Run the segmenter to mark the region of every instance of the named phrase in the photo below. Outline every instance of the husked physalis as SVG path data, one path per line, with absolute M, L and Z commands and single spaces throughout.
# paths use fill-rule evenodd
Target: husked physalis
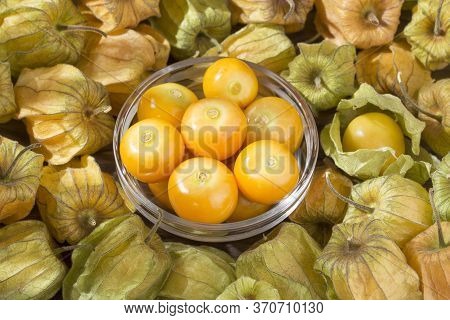
M 178 60 L 186 59 L 198 55 L 203 55 L 210 48 L 217 45 L 231 33 L 230 12 L 225 1 L 221 0 L 208 0 L 207 2 L 200 0 L 160 0 L 160 17 L 151 18 L 152 25 L 158 29 L 170 43 L 171 47 L 171 54 Z
M 154 226 L 152 230 L 148 229 L 139 216 L 132 214 L 117 217 L 104 222 L 97 227 L 92 233 L 82 240 L 72 254 L 72 265 L 63 283 L 63 298 L 73 300 L 150 300 L 156 298 L 167 277 L 172 266 L 171 258 L 159 236 L 155 233 L 157 226 Z
M 79 69 L 67 64 L 60 64 L 50 68 L 26 69 L 22 72 L 14 88 L 16 96 L 16 100 L 19 110 L 19 118 L 24 120 L 29 135 L 32 141 L 39 142 L 43 146 L 38 150 L 44 154 L 46 161 L 53 165 L 67 164 L 74 156 L 91 154 L 112 142 L 113 129 L 115 123 L 113 117 L 106 113 L 111 110 L 107 91 L 102 85 L 85 76 Z
M 226 222 L 236 222 L 246 220 L 257 216 L 269 210 L 271 206 L 266 204 L 263 204 L 248 200 L 243 194 L 239 192 L 237 204 L 235 209 L 231 215 Z
M 225 252 L 215 248 L 206 246 L 192 246 L 180 243 L 168 242 L 165 246 L 173 261 L 173 267 L 165 283 L 158 296 L 163 299 L 196 300 L 209 300 L 216 299 L 225 289 L 229 285 L 236 280 L 234 265 L 234 259 Z
M 0 123 L 6 122 L 12 119 L 16 112 L 16 105 L 14 95 L 13 85 L 11 79 L 10 66 L 8 62 L 0 62 Z
M 60 290 L 67 268 L 63 262 L 57 257 L 59 249 L 57 249 L 44 223 L 37 220 L 26 220 L 17 222 L 0 228 L 0 299 L 5 300 L 26 300 L 30 299 L 41 300 L 50 299 Z
M 277 289 L 276 289 L 270 284 L 268 282 L 259 280 L 259 281 L 253 279 L 249 277 L 244 276 L 231 283 L 215 300 L 280 300 L 280 296 Z
M 420 60 L 423 65 L 432 70 L 444 69 L 450 62 L 450 7 L 449 9 L 450 1 L 446 0 L 419 0 L 417 8 L 414 11 L 411 20 L 404 30 L 404 34 L 407 40 L 411 44 L 413 54 Z
M 25 148 L 17 142 L 0 136 L 0 223 L 11 223 L 24 218 L 29 214 L 35 203 L 36 193 L 38 189 L 44 160 L 43 156 L 32 151 L 37 145 L 31 145 Z
M 275 72 L 279 72 L 287 68 L 288 64 L 295 56 L 295 49 L 293 43 L 286 35 L 282 26 L 262 23 L 264 24 L 250 24 L 242 28 L 236 32 L 230 35 L 218 46 L 213 47 L 206 52 L 204 56 L 211 56 L 232 57 L 252 62 L 267 68 Z
M 434 191 L 434 195 L 433 199 L 436 206 L 436 210 L 442 220 L 446 221 L 450 221 L 450 163 L 450 153 L 448 153 L 442 160 L 437 170 L 431 175 Z
M 314 241 L 302 227 L 293 223 L 283 223 L 278 226 L 260 241 L 255 244 L 249 249 L 240 255 L 236 262 L 236 273 L 238 278 L 245 276 L 252 278 L 259 281 L 265 281 L 269 283 L 278 290 L 281 299 L 293 300 L 300 299 L 321 299 L 325 298 L 326 290 L 326 284 L 323 278 L 316 272 L 313 269 L 314 262 L 321 252 L 319 245 Z
M 91 10 L 97 19 L 101 20 L 103 24 L 100 28 L 106 32 L 110 32 L 116 30 L 121 30 L 128 27 L 133 28 L 137 26 L 142 21 L 150 17 L 160 15 L 159 8 L 159 0 L 82 0 L 81 3 Z
M 364 49 L 383 45 L 392 42 L 400 20 L 401 11 L 403 0 L 349 0 L 342 2 L 334 0 L 315 0 L 315 6 L 317 11 L 315 19 L 315 24 L 318 31 L 325 39 L 329 39 L 339 44 L 349 43 L 360 49 Z
M 93 157 L 85 156 L 79 161 L 73 160 L 64 166 L 48 166 L 43 168 L 40 188 L 37 197 L 37 203 L 41 217 L 46 223 L 53 237 L 59 242 L 67 242 L 71 244 L 76 244 L 90 233 L 103 221 L 135 211 L 133 207 L 126 197 L 122 189 L 109 174 L 103 173 Z
M 421 299 L 422 295 L 419 289 L 419 278 L 415 271 L 408 265 L 405 256 L 397 245 L 382 230 L 379 220 L 370 219 L 354 224 L 339 224 L 334 227 L 332 237 L 315 263 L 314 268 L 323 275 L 331 286 L 329 296 L 336 295 L 338 299 L 367 300 L 377 299 L 386 300 Z

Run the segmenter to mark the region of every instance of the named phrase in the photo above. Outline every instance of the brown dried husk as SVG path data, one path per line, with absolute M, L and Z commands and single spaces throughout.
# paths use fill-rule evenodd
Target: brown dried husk
M 347 0 L 343 1 L 329 0 L 315 0 L 316 12 L 315 24 L 318 31 L 324 38 L 329 39 L 340 45 L 350 43 L 361 49 L 384 45 L 390 43 L 394 38 L 399 22 L 403 0 Z
M 10 66 L 8 62 L 0 62 L 0 123 L 4 123 L 7 122 L 13 118 L 16 112 L 16 106 L 14 97 L 14 93 L 10 70 Z

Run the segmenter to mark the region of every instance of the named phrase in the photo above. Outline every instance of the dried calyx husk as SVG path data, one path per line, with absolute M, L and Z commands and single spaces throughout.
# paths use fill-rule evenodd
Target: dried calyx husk
M 13 85 L 11 79 L 10 66 L 8 62 L 0 62 L 0 123 L 4 123 L 12 119 L 16 112 L 16 107 L 14 95 Z
M 417 9 L 414 12 L 411 21 L 405 28 L 403 32 L 407 40 L 411 44 L 413 54 L 428 68 L 432 70 L 444 69 L 450 62 L 450 13 L 450 0 L 419 0 Z
M 400 99 L 390 94 L 380 94 L 368 84 L 362 84 L 351 99 L 341 100 L 331 123 L 325 126 L 320 135 L 321 145 L 326 155 L 332 158 L 337 166 L 348 174 L 363 180 L 390 174 L 400 174 L 416 181 L 423 183 L 428 180 L 432 169 L 431 157 L 420 145 L 421 133 L 425 127 L 424 123 L 413 116 L 402 103 Z M 360 115 L 369 112 L 382 112 L 393 118 L 400 126 L 405 136 L 410 139 L 405 140 L 406 146 L 406 153 L 397 157 L 395 161 L 385 167 L 395 154 L 392 148 L 372 149 L 362 149 L 352 152 L 343 152 L 341 133 L 353 119 Z
M 450 153 L 448 153 L 442 160 L 438 168 L 432 175 L 432 180 L 434 191 L 434 202 L 436 206 L 437 211 L 440 215 L 440 218 L 445 221 L 450 221 Z
M 238 279 L 227 287 L 215 300 L 279 300 L 280 296 L 277 289 L 276 289 L 270 284 L 268 282 L 255 280 L 249 277 L 244 276 Z
M 347 203 L 339 199 L 326 185 L 326 174 L 328 173 L 334 187 L 340 194 L 346 197 L 350 195 L 352 184 L 351 180 L 334 168 L 326 165 L 317 167 L 307 194 L 305 198 L 298 208 L 289 217 L 290 220 L 299 224 L 308 231 L 308 232 L 323 248 L 329 240 L 331 236 L 332 227 L 337 224 L 343 221 L 347 207 Z
M 247 276 L 257 280 L 265 281 L 269 283 L 278 290 L 281 299 L 295 300 L 296 299 L 321 299 L 326 297 L 326 284 L 323 279 L 313 268 L 314 262 L 321 252 L 320 246 L 309 235 L 306 230 L 299 225 L 292 223 L 282 223 L 272 231 L 259 242 L 239 256 L 236 263 L 236 272 L 238 277 Z
M 121 30 L 127 28 L 134 28 L 142 21 L 153 16 L 159 16 L 159 0 L 82 0 L 81 3 L 91 10 L 96 17 L 98 19 L 102 21 L 101 29 L 106 32 L 110 32 L 116 30 Z
M 412 299 L 421 299 L 422 295 L 419 289 L 419 278 L 415 271 L 408 265 L 405 257 L 400 249 L 382 230 L 381 222 L 374 219 L 359 221 L 361 222 L 354 224 L 343 223 L 334 227 L 332 237 L 315 264 L 315 268 L 325 276 L 330 287 L 330 295 L 335 295 L 340 299 L 361 299 L 365 300 L 380 299 L 391 299 L 395 300 Z
M 151 72 L 162 68 L 166 66 L 170 50 L 170 46 L 167 40 L 157 31 L 148 25 L 141 24 L 134 29 L 125 29 L 108 34 L 107 38 L 94 34 L 89 35 L 83 53 L 77 66 L 85 74 L 92 79 L 104 85 L 109 93 L 113 114 L 118 114 L 123 104 L 128 97 L 134 90 Z
M 355 71 L 354 61 L 356 57 L 356 52 L 354 47 L 350 45 L 337 46 L 329 41 L 326 40 L 318 44 L 313 44 L 299 43 L 300 54 L 288 65 L 288 69 L 280 74 L 289 81 L 296 89 L 302 93 L 316 111 L 321 111 L 330 109 L 336 107 L 340 100 L 352 95 L 355 91 Z
M 434 210 L 435 224 L 430 227 L 426 230 L 418 235 L 405 245 L 404 252 L 410 265 L 418 274 L 421 279 L 421 287 L 424 295 L 424 299 L 441 300 L 450 300 L 450 222 L 441 222 L 439 213 L 434 206 L 433 199 L 434 198 L 433 189 L 430 189 L 430 198 Z
M 284 26 L 287 32 L 297 32 L 303 29 L 307 18 L 308 13 L 312 10 L 314 4 L 314 0 L 264 0 L 260 1 L 244 0 L 231 0 L 230 4 L 230 8 L 237 17 L 237 21 L 244 24 L 257 23 L 270 23 Z
M 63 299 L 115 300 L 124 299 L 154 299 L 157 295 L 167 277 L 172 265 L 171 259 L 156 231 L 157 225 L 150 231 L 138 215 L 130 214 L 108 220 L 99 225 L 92 233 L 82 240 L 72 254 L 72 265 L 63 283 Z
M 364 49 L 390 43 L 394 38 L 395 33 L 399 24 L 403 0 L 387 0 L 383 1 L 375 0 L 349 0 L 342 3 L 335 0 L 316 0 L 315 4 L 317 12 L 315 20 L 315 24 L 318 31 L 325 39 L 329 39 L 339 44 L 350 43 L 354 45 L 358 48 Z
M 404 41 L 392 43 L 381 48 L 372 48 L 361 51 L 358 55 L 356 63 L 356 74 L 359 83 L 368 83 L 380 93 L 390 93 L 402 98 L 404 100 L 402 89 L 398 81 L 398 72 L 401 73 L 404 86 L 409 96 L 417 100 L 420 87 L 432 83 L 431 72 L 424 67 L 415 57 L 410 51 L 410 46 Z M 407 100 L 404 105 L 408 107 Z
M 418 118 L 425 122 L 426 126 L 422 134 L 423 139 L 433 152 L 442 157 L 450 152 L 450 79 L 443 79 L 434 83 L 425 85 L 420 90 L 417 105 L 412 100 L 411 104 L 418 110 Z
M 23 68 L 34 68 L 52 66 L 61 63 L 73 64 L 77 62 L 84 44 L 86 31 L 95 31 L 94 29 L 84 26 L 84 19 L 79 11 L 70 0 L 4 0 L 0 6 L 0 52 L 0 61 L 10 61 L 12 77 L 17 77 Z
M 152 18 L 152 23 L 168 40 L 171 46 L 171 53 L 176 59 L 180 60 L 192 57 L 196 55 L 203 55 L 210 48 L 216 45 L 219 46 L 219 42 L 223 40 L 230 34 L 231 30 L 230 12 L 225 1 L 221 0 L 210 0 L 206 2 L 199 0 L 161 0 L 160 3 L 161 18 Z
M 36 220 L 27 220 L 14 223 L 10 225 L 0 228 L 0 299 L 24 300 L 27 299 L 51 299 L 60 289 L 67 269 L 65 265 L 57 256 L 58 252 L 62 249 L 57 249 L 44 223 Z
M 265 67 L 275 72 L 281 71 L 287 68 L 288 64 L 296 55 L 294 46 L 289 38 L 285 34 L 282 26 L 270 24 L 249 24 L 233 34 L 227 37 L 220 45 L 220 47 L 214 47 L 208 50 L 205 54 L 207 56 L 213 56 L 218 55 L 222 57 L 232 57 L 237 58 L 255 63 Z
M 11 223 L 24 218 L 29 214 L 35 203 L 36 193 L 38 189 L 44 160 L 43 156 L 32 151 L 37 145 L 33 144 L 26 147 L 21 146 L 17 141 L 10 140 L 0 135 L 0 223 Z
M 19 110 L 19 118 L 24 120 L 29 135 L 32 141 L 40 142 L 43 146 L 38 150 L 43 153 L 47 161 L 53 165 L 67 164 L 74 156 L 94 153 L 111 142 L 115 123 L 113 117 L 107 114 L 111 109 L 107 91 L 103 86 L 87 77 L 78 69 L 70 65 L 61 64 L 50 68 L 26 69 L 22 72 L 14 88 L 16 96 L 16 100 Z
M 93 157 L 85 156 L 79 161 L 73 160 L 64 166 L 47 166 L 42 170 L 41 184 L 37 196 L 37 204 L 42 218 L 46 223 L 53 237 L 60 242 L 77 243 L 89 234 L 103 221 L 135 211 L 133 206 L 126 197 L 121 187 L 116 183 L 111 175 L 103 173 Z
M 331 181 L 327 181 L 330 189 L 341 199 L 349 204 L 343 223 L 357 223 L 364 220 L 376 219 L 382 222 L 377 226 L 382 229 L 386 235 L 394 241 L 399 247 L 403 247 L 405 243 L 427 228 L 432 224 L 432 210 L 427 191 L 419 184 L 411 180 L 398 175 L 392 175 L 375 178 L 365 181 L 352 187 L 350 198 L 346 198 L 338 193 L 333 187 Z
M 234 259 L 223 251 L 212 247 L 202 246 L 192 246 L 180 243 L 174 243 L 170 242 L 165 244 L 166 248 L 173 259 L 174 265 L 170 274 L 167 280 L 159 294 L 159 298 L 168 299 L 201 300 L 212 300 L 217 298 L 225 289 L 229 285 L 236 280 L 234 265 Z

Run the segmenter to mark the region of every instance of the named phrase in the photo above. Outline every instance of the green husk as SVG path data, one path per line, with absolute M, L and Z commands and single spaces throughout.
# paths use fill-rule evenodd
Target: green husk
M 251 278 L 247 277 L 241 277 L 227 287 L 215 300 L 279 300 L 280 296 L 277 289 L 276 289 L 271 285 L 267 282 L 263 281 L 257 281 Z
M 4 123 L 7 122 L 13 118 L 16 112 L 16 107 L 14 95 L 13 85 L 11 79 L 10 66 L 8 62 L 0 62 L 0 123 Z
M 158 235 L 149 230 L 137 215 L 124 215 L 109 220 L 99 225 L 92 233 L 82 240 L 72 254 L 72 266 L 64 280 L 63 287 L 63 299 L 87 299 L 91 300 L 98 299 L 154 299 L 158 294 L 168 275 L 172 265 L 171 259 Z
M 432 180 L 434 192 L 434 200 L 437 211 L 439 214 L 441 219 L 445 221 L 450 221 L 450 152 L 442 160 L 438 168 L 432 175 Z
M 203 246 L 192 246 L 179 243 L 166 243 L 166 248 L 170 254 L 174 262 L 173 268 L 164 286 L 160 292 L 158 297 L 166 299 L 205 300 L 212 300 L 217 298 L 225 289 L 229 285 L 236 279 L 233 258 L 223 251 L 211 247 Z
M 326 285 L 322 277 L 313 270 L 313 266 L 314 262 L 321 252 L 319 245 L 311 238 L 305 229 L 299 225 L 292 223 L 283 223 L 270 232 L 264 239 L 257 243 L 251 248 L 240 255 L 236 263 L 236 272 L 238 277 L 247 276 L 257 280 L 265 281 L 269 283 L 278 290 L 281 299 L 293 300 L 298 299 L 321 299 L 326 297 Z
M 14 223 L 10 225 L 0 228 L 0 299 L 5 300 L 13 300 L 40 299 L 44 300 L 52 298 L 59 290 L 67 269 L 64 263 L 56 256 L 54 243 L 44 223 L 36 220 L 28 220 Z
M 356 57 L 355 47 L 350 45 L 337 46 L 329 41 L 324 41 L 319 44 L 311 44 L 299 43 L 300 54 L 293 60 L 289 64 L 289 69 L 281 73 L 299 92 L 303 94 L 315 110 L 320 111 L 331 109 L 337 106 L 340 100 L 352 95 L 356 91 L 354 83 L 356 70 L 354 64 Z
M 361 299 L 365 300 L 380 299 L 400 299 L 421 299 L 422 295 L 419 289 L 419 278 L 415 271 L 406 263 L 406 259 L 399 247 L 388 237 L 384 234 L 378 220 L 370 219 L 354 224 L 341 224 L 334 227 L 332 237 L 315 264 L 315 269 L 322 273 L 330 285 L 330 294 L 335 294 L 338 299 Z
M 210 0 L 206 1 L 198 0 L 160 0 L 160 17 L 151 19 L 152 23 L 164 36 L 170 42 L 172 55 L 178 60 L 189 58 L 195 55 L 203 55 L 207 50 L 226 38 L 231 32 L 230 12 L 225 1 L 221 0 Z
M 206 52 L 204 56 L 211 56 L 232 57 L 237 58 L 255 63 L 265 67 L 275 72 L 279 72 L 287 68 L 288 64 L 295 56 L 295 48 L 291 41 L 285 34 L 282 26 L 267 24 L 249 24 L 233 34 L 229 36 L 221 43 L 220 47 L 213 47 Z
M 383 174 L 400 174 L 422 183 L 428 179 L 432 168 L 431 164 L 423 160 L 425 151 L 421 151 L 420 144 L 421 134 L 425 127 L 424 123 L 413 116 L 402 103 L 400 99 L 389 94 L 379 94 L 370 85 L 362 84 L 351 100 L 342 100 L 339 104 L 335 115 L 331 123 L 324 127 L 320 135 L 321 144 L 325 154 L 333 159 L 336 165 L 348 174 L 363 180 L 377 177 Z M 400 156 L 383 171 L 386 163 L 396 153 L 390 148 L 374 150 L 368 149 L 362 149 L 352 152 L 343 152 L 341 133 L 355 117 L 368 112 L 382 112 L 392 117 L 400 126 L 405 136 L 411 139 L 411 144 L 407 144 L 406 154 Z

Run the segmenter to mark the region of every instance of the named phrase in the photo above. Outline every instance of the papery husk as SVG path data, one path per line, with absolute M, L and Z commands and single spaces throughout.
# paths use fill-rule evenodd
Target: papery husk
M 206 2 L 199 0 L 160 0 L 160 6 L 161 14 L 160 18 L 152 18 L 152 23 L 163 35 L 169 42 L 171 46 L 171 53 L 177 60 L 181 60 L 192 57 L 195 55 L 203 55 L 206 51 L 226 38 L 231 32 L 230 12 L 225 1 L 221 0 L 209 0 Z
M 101 29 L 106 32 L 110 32 L 116 30 L 122 30 L 126 28 L 134 28 L 142 21 L 153 16 L 159 16 L 159 0 L 82 0 L 81 3 L 91 10 L 96 17 L 98 19 L 102 21 Z
M 351 99 L 341 101 L 337 107 L 337 111 L 331 123 L 325 126 L 320 135 L 321 145 L 326 155 L 331 157 L 337 166 L 348 174 L 363 180 L 377 177 L 383 174 L 399 174 L 422 183 L 429 179 L 432 166 L 429 162 L 424 161 L 426 152 L 420 148 L 421 133 L 425 127 L 424 123 L 416 118 L 408 111 L 399 98 L 389 94 L 379 94 L 369 84 L 362 84 Z M 386 168 L 386 164 L 396 154 L 392 148 L 374 149 L 362 149 L 352 152 L 343 152 L 341 134 L 352 120 L 358 116 L 369 112 L 382 112 L 392 117 L 400 126 L 405 136 L 411 139 L 411 144 L 406 143 L 406 154 L 401 155 Z
M 326 295 L 326 284 L 323 279 L 313 268 L 314 262 L 321 252 L 320 246 L 309 235 L 303 227 L 293 223 L 282 223 L 255 245 L 240 255 L 236 263 L 236 273 L 238 277 L 247 276 L 257 280 L 265 281 L 269 283 L 278 290 L 281 298 L 286 300 L 307 299 L 323 299 Z
M 44 223 L 36 220 L 28 220 L 14 223 L 10 225 L 0 228 L 0 299 L 4 300 L 47 299 L 51 299 L 60 289 L 67 269 L 64 263 L 56 256 L 55 245 Z
M 85 31 L 68 30 L 67 26 L 76 26 L 84 24 L 84 18 L 78 10 L 70 0 L 4 0 L 4 6 L 0 8 L 0 54 L 0 61 L 10 61 L 12 77 L 17 77 L 23 68 L 33 68 L 53 66 L 62 63 L 72 64 L 77 62 L 84 44 Z
M 395 42 L 388 46 L 381 48 L 372 48 L 361 51 L 358 55 L 356 65 L 356 71 L 357 79 L 360 84 L 367 83 L 373 87 L 380 93 L 390 93 L 403 99 L 403 94 L 397 79 L 398 72 L 401 72 L 402 81 L 406 88 L 408 94 L 412 99 L 417 99 L 420 88 L 425 85 L 432 83 L 431 72 L 424 67 L 414 56 L 410 51 L 410 47 L 405 41 L 400 42 Z
M 230 35 L 221 43 L 220 48 L 214 47 L 208 50 L 204 56 L 211 56 L 230 57 L 237 58 L 255 63 L 265 67 L 275 72 L 279 72 L 287 68 L 288 64 L 295 56 L 295 49 L 290 39 L 285 35 L 283 27 L 271 24 L 251 24 L 244 27 L 235 33 Z
M 423 232 L 418 235 L 405 245 L 404 252 L 409 264 L 418 274 L 421 280 L 421 289 L 425 299 L 438 300 L 450 300 L 450 222 L 443 222 L 441 225 L 446 246 L 440 247 L 438 236 L 438 228 L 436 223 Z
M 347 207 L 347 203 L 338 199 L 334 193 L 329 188 L 326 183 L 326 173 L 329 172 L 331 181 L 335 189 L 342 195 L 346 197 L 350 195 L 352 184 L 351 180 L 337 170 L 327 166 L 316 167 L 312 181 L 305 198 L 298 208 L 289 216 L 290 220 L 299 224 L 308 231 L 308 232 L 323 248 L 331 237 L 332 227 L 336 224 L 341 223 L 344 218 Z
M 115 123 L 113 117 L 104 112 L 110 110 L 107 91 L 103 86 L 87 77 L 79 70 L 71 65 L 61 64 L 50 68 L 26 69 L 22 72 L 15 86 L 16 103 L 19 109 L 19 118 L 24 120 L 29 135 L 31 140 L 41 143 L 43 147 L 38 150 L 44 154 L 46 160 L 53 165 L 67 164 L 74 156 L 91 154 L 112 142 L 113 129 Z
M 418 234 L 426 229 L 433 223 L 432 212 L 427 190 L 417 183 L 409 179 L 404 178 L 399 175 L 391 175 L 368 180 L 353 186 L 350 198 L 357 203 L 372 208 L 374 212 L 366 212 L 349 204 L 343 223 L 356 223 L 362 220 L 373 219 L 380 220 L 379 228 L 400 247 L 402 247 L 410 240 Z
M 373 219 L 368 219 L 355 224 L 342 224 L 334 226 L 332 237 L 315 264 L 315 269 L 323 274 L 339 299 L 386 300 L 422 299 L 422 295 L 419 289 L 419 278 L 415 271 L 407 264 L 405 256 L 400 249 L 382 230 L 381 222 Z
M 53 237 L 59 242 L 67 242 L 71 244 L 76 244 L 94 230 L 99 224 L 108 219 L 127 214 L 134 211 L 134 207 L 126 197 L 122 189 L 109 174 L 103 173 L 93 157 L 84 156 L 79 163 L 70 163 L 64 167 L 46 166 L 42 171 L 41 183 L 37 197 L 37 204 L 42 218 L 48 226 Z
M 450 152 L 442 160 L 438 168 L 432 175 L 432 180 L 434 192 L 434 202 L 441 219 L 445 221 L 450 221 Z
M 438 0 L 419 0 L 417 9 L 414 12 L 411 21 L 405 28 L 403 32 L 407 40 L 412 45 L 412 52 L 423 65 L 432 70 L 437 70 L 445 68 L 450 62 L 450 11 L 450 0 L 444 0 L 440 16 L 441 33 L 434 34 L 435 22 L 437 17 L 437 13 L 440 1 Z
M 16 112 L 16 107 L 14 95 L 13 85 L 11 79 L 10 66 L 8 62 L 0 62 L 0 123 L 4 123 L 7 122 L 13 118 Z
M 43 156 L 32 151 L 28 150 L 21 154 L 25 148 L 15 141 L 0 136 L 0 223 L 8 224 L 24 218 L 29 214 L 35 203 L 36 193 L 38 189 L 44 160 Z
M 174 262 L 173 268 L 164 286 L 158 296 L 163 299 L 204 300 L 212 300 L 217 298 L 225 289 L 229 285 L 236 280 L 234 265 L 234 259 L 223 251 L 211 247 L 203 246 L 192 246 L 180 243 L 174 243 L 170 242 L 165 244 L 166 248 L 170 254 Z
M 352 95 L 356 89 L 354 85 L 356 69 L 355 70 L 354 61 L 356 57 L 356 52 L 354 47 L 350 45 L 337 46 L 326 40 L 318 44 L 313 44 L 299 43 L 300 54 L 288 64 L 289 69 L 280 73 L 301 93 L 302 93 L 316 111 L 321 111 L 335 108 L 341 99 L 345 98 Z
M 241 277 L 227 287 L 215 300 L 279 300 L 280 296 L 277 289 L 267 282 L 263 281 L 257 281 L 251 278 L 247 277 Z
M 167 40 L 157 31 L 151 27 L 145 24 L 140 24 L 135 30 L 129 29 L 120 30 L 109 34 L 106 38 L 95 34 L 89 38 L 83 54 L 77 67 L 85 74 L 93 80 L 103 84 L 107 89 L 113 109 L 112 114 L 117 115 L 128 97 L 140 83 L 154 71 L 165 67 L 169 56 L 170 46 Z
M 387 0 L 383 1 L 375 0 L 349 0 L 342 3 L 334 0 L 315 0 L 316 12 L 315 23 L 317 30 L 325 39 L 329 39 L 339 45 L 348 43 L 352 44 L 356 47 L 362 49 L 384 45 L 390 43 L 394 38 L 395 33 L 399 24 L 403 0 Z M 371 20 L 368 13 L 372 13 Z
M 418 117 L 425 122 L 426 126 L 423 132 L 423 139 L 430 148 L 438 155 L 442 157 L 450 152 L 450 79 L 443 79 L 434 83 L 423 86 L 419 91 L 418 104 L 419 108 L 425 112 L 419 112 Z
M 137 215 L 132 214 L 117 217 L 104 222 L 97 227 L 92 233 L 82 240 L 72 254 L 72 265 L 63 283 L 63 299 L 93 300 L 154 299 L 157 295 L 167 277 L 172 265 L 171 259 L 158 235 L 149 230 Z
M 314 2 L 313 0 L 294 0 L 290 1 L 282 0 L 265 0 L 261 1 L 243 0 L 231 0 L 232 10 L 236 10 L 237 20 L 242 23 L 246 24 L 255 23 L 270 23 L 284 26 L 290 32 L 297 32 L 303 29 L 308 13 L 312 10 Z

